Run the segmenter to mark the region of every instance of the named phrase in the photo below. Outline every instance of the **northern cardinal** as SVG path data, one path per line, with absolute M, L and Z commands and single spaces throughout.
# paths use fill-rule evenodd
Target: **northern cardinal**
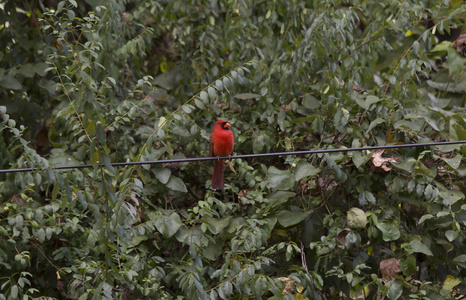
M 210 140 L 209 156 L 230 156 L 233 150 L 234 144 L 234 136 L 230 128 L 231 125 L 225 120 L 218 120 L 215 124 L 213 128 Z M 224 171 L 223 160 L 218 159 L 214 163 L 214 168 L 212 182 L 212 189 L 224 189 Z

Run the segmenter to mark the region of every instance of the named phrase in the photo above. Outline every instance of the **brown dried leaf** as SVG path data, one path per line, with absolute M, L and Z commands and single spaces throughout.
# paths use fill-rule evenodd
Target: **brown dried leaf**
M 348 235 L 350 231 L 348 230 L 342 230 L 341 232 L 337 234 L 337 241 L 342 245 L 346 244 L 345 243 L 345 239 L 347 235 Z
M 135 193 L 131 193 L 131 198 L 133 201 L 132 206 L 134 207 L 138 214 L 138 221 L 141 222 L 142 222 L 142 220 L 145 216 L 145 214 L 143 210 L 142 209 L 138 209 L 139 203 L 140 203 L 140 199 L 138 197 Z
M 44 126 L 36 133 L 35 137 L 36 141 L 36 145 L 37 149 L 43 150 L 43 149 L 48 147 L 51 146 L 51 143 L 49 139 L 49 132 L 48 128 Z
M 168 168 L 172 170 L 176 170 L 179 169 L 180 165 L 180 163 L 163 163 L 162 166 L 166 168 Z
M 282 105 L 280 109 L 285 111 L 286 112 L 291 110 L 291 108 L 292 110 L 291 105 Z
M 221 103 L 216 100 L 214 103 L 215 106 L 219 108 L 222 108 L 226 106 L 226 104 Z
M 238 175 L 234 168 L 234 165 L 232 161 L 226 160 L 226 161 L 228 165 L 230 170 L 236 175 Z
M 462 34 L 453 42 L 453 48 L 455 48 L 457 52 L 465 56 L 466 56 L 466 33 Z
M 336 181 L 335 182 L 334 177 L 335 176 L 331 175 L 325 178 L 321 177 L 317 179 L 317 184 L 320 189 L 325 191 L 330 190 L 337 186 L 338 185 Z
M 358 86 L 354 85 L 353 84 L 352 89 L 357 92 L 363 92 L 367 90 Z
M 382 169 L 382 170 L 387 172 L 391 170 L 391 167 L 388 166 L 388 163 L 396 163 L 399 158 L 388 158 L 382 157 L 382 155 L 384 151 L 383 149 L 379 149 L 374 152 L 371 159 L 375 167 Z
M 238 195 L 238 199 L 241 199 L 239 198 L 243 197 L 247 198 L 247 191 L 245 190 L 241 190 Z
M 391 129 L 389 130 L 388 131 L 386 135 L 386 143 L 393 143 L 394 139 L 394 133 Z
M 299 194 L 308 194 L 312 192 L 312 190 L 317 191 L 316 186 L 317 184 L 315 180 L 314 179 L 310 179 L 306 180 L 307 179 L 301 179 L 296 189 Z
M 29 205 L 28 204 L 25 200 L 20 197 L 16 195 L 15 195 L 11 198 L 10 202 L 13 203 L 19 203 L 23 206 Z
M 342 79 L 339 83 L 339 89 L 342 89 L 344 87 L 345 83 Z
M 64 284 L 62 280 L 58 280 L 57 283 L 56 288 L 57 286 L 57 290 L 62 291 L 64 291 Z
M 287 277 L 280 277 L 275 279 L 279 280 L 285 284 L 285 288 L 283 290 L 282 294 L 294 294 L 295 292 L 296 291 L 292 287 L 297 285 L 297 282 Z M 302 285 L 298 285 L 297 288 L 298 292 L 302 292 L 303 288 L 304 289 Z
M 397 258 L 390 258 L 381 261 L 379 266 L 382 277 L 385 281 L 388 278 L 393 281 L 401 272 L 399 261 Z

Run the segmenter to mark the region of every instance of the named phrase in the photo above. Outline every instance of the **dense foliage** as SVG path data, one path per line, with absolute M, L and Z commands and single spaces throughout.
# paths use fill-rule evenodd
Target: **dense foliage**
M 465 145 L 373 151 L 232 160 L 226 168 L 226 193 L 210 190 L 211 162 L 200 162 L 114 167 L 109 163 L 208 156 L 210 129 L 220 117 L 231 122 L 235 136 L 235 154 L 466 140 L 466 59 L 459 38 L 465 27 L 466 5 L 461 0 L 328 1 L 278 0 L 171 1 L 89 0 L 5 0 L 0 2 L 0 169 L 38 167 L 40 171 L 0 174 L 0 299 L 36 299 L 41 296 L 57 299 L 117 298 L 122 299 L 256 299 L 341 299 L 447 299 L 466 292 L 466 186 Z M 92 164 L 92 168 L 56 170 L 54 166 Z

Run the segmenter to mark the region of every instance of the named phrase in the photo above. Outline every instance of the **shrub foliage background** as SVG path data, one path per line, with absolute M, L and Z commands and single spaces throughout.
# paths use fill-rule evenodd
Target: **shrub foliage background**
M 206 162 L 115 167 L 109 163 L 207 156 L 211 127 L 221 117 L 233 123 L 237 154 L 457 140 L 466 140 L 465 124 L 466 60 L 460 42 L 452 43 L 465 28 L 466 5 L 461 1 L 347 1 L 201 1 L 112 0 L 22 1 L 0 1 L 0 93 L 1 169 L 39 167 L 44 171 L 0 174 L 0 245 L 0 299 L 47 297 L 77 299 L 97 298 L 146 299 L 179 297 L 186 299 L 306 298 L 313 299 L 359 298 L 376 299 L 388 298 L 443 299 L 466 292 L 466 217 L 465 146 L 400 149 L 382 152 L 357 152 L 301 157 L 276 157 L 233 161 L 226 170 L 227 186 L 225 195 L 209 190 L 212 165 Z M 92 168 L 57 171 L 52 166 L 92 164 Z

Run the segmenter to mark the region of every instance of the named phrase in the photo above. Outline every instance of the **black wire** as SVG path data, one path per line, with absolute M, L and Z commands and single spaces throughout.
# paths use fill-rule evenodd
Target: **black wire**
M 436 146 L 462 144 L 466 144 L 466 140 L 456 141 L 444 142 L 411 144 L 393 145 L 362 147 L 334 149 L 311 150 L 301 151 L 281 152 L 257 154 L 235 155 L 236 156 L 210 157 L 186 158 L 179 159 L 157 160 L 153 161 L 129 162 L 111 163 L 110 165 L 114 167 L 119 166 L 144 165 L 147 164 L 174 163 L 190 162 L 223 159 L 253 158 L 260 157 L 281 156 L 294 155 L 319 154 L 325 153 L 346 152 L 370 150 L 391 149 Z M 24 168 L 20 169 L 0 169 L 0 173 L 5 173 L 28 172 L 40 170 L 45 170 L 38 168 Z M 56 170 L 75 169 L 80 169 L 93 167 L 90 163 L 85 165 L 63 166 L 53 167 L 51 168 Z

